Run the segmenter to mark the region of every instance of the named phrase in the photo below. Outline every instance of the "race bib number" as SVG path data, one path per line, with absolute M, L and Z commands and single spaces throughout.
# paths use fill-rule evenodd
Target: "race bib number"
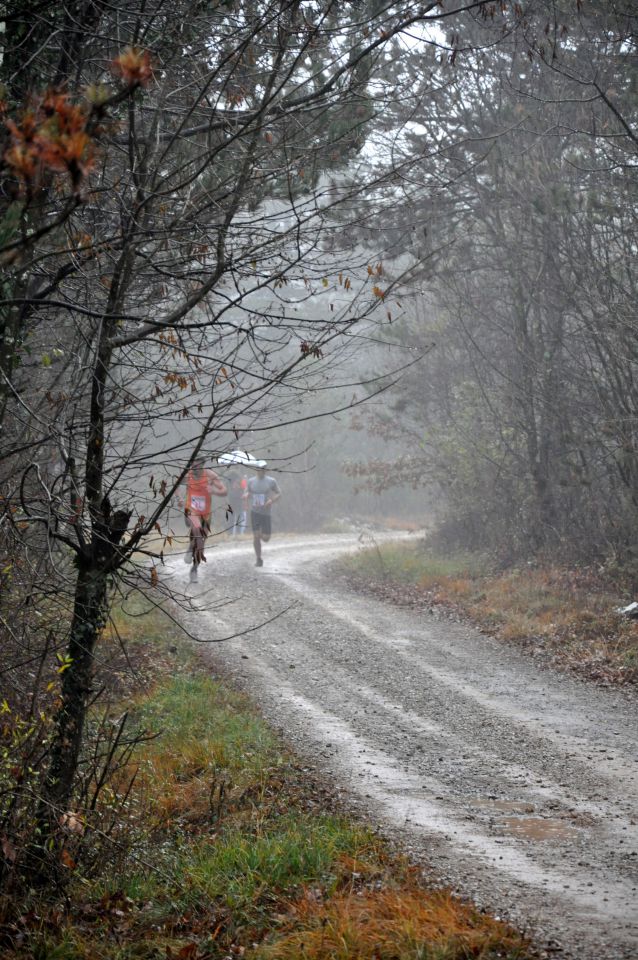
M 206 498 L 203 496 L 191 496 L 191 509 L 199 513 L 203 513 L 206 512 Z
M 252 506 L 257 507 L 264 506 L 266 501 L 266 495 L 264 494 L 257 493 L 252 495 Z

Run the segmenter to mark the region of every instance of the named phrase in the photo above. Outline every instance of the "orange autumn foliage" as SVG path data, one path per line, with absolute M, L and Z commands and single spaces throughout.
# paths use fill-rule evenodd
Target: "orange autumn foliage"
M 94 163 L 94 142 L 87 129 L 89 114 L 84 107 L 73 103 L 68 94 L 51 90 L 33 101 L 15 121 L 7 118 L 4 122 L 9 135 L 9 143 L 3 158 L 5 167 L 21 182 L 30 187 L 38 186 L 47 173 L 69 173 L 74 189 L 78 187 Z
M 147 86 L 153 79 L 153 69 L 149 52 L 133 47 L 128 47 L 112 62 L 112 69 L 115 74 L 121 77 L 130 87 Z

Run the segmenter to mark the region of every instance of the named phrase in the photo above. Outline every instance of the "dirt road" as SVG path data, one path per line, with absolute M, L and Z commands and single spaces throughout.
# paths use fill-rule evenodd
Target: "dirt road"
M 281 536 L 264 548 L 265 568 L 255 570 L 250 542 L 212 549 L 198 585 L 187 586 L 188 568 L 177 558 L 170 563 L 173 582 L 191 594 L 202 610 L 188 625 L 202 638 L 218 639 L 277 617 L 259 629 L 222 644 L 207 646 L 211 662 L 237 678 L 302 756 L 340 788 L 353 806 L 403 845 L 413 859 L 431 865 L 437 878 L 534 933 L 553 955 L 590 960 L 638 959 L 638 701 L 631 692 L 599 689 L 540 669 L 518 652 L 467 627 L 438 619 L 425 612 L 400 609 L 346 591 L 326 574 L 326 563 L 343 551 L 357 549 L 357 537 L 318 537 L 286 541 Z

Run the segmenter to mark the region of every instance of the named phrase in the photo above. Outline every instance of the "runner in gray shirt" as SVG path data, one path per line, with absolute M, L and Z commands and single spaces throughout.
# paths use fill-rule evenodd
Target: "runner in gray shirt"
M 282 496 L 277 482 L 273 477 L 266 475 L 266 461 L 258 461 L 257 475 L 248 480 L 247 492 L 251 513 L 251 523 L 253 534 L 253 541 L 256 558 L 255 565 L 259 567 L 263 566 L 262 551 L 262 542 L 269 541 L 271 534 L 271 506 Z

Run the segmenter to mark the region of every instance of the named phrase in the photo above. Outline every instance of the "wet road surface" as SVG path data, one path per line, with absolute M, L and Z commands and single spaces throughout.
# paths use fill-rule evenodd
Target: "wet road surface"
M 339 787 L 352 805 L 397 842 L 416 861 L 429 864 L 438 879 L 531 932 L 556 955 L 595 960 L 636 960 L 638 956 L 638 701 L 631 691 L 602 689 L 539 668 L 521 653 L 466 626 L 440 619 L 424 610 L 401 609 L 351 592 L 325 571 L 330 559 L 360 546 L 356 536 L 321 536 L 286 540 L 280 536 L 264 548 L 265 567 L 256 570 L 250 541 L 214 547 L 196 585 L 188 585 L 188 569 L 179 558 L 171 559 L 170 576 L 202 609 L 186 618 L 189 629 L 207 641 L 250 630 L 241 637 L 205 646 L 212 665 L 232 674 L 303 757 Z

